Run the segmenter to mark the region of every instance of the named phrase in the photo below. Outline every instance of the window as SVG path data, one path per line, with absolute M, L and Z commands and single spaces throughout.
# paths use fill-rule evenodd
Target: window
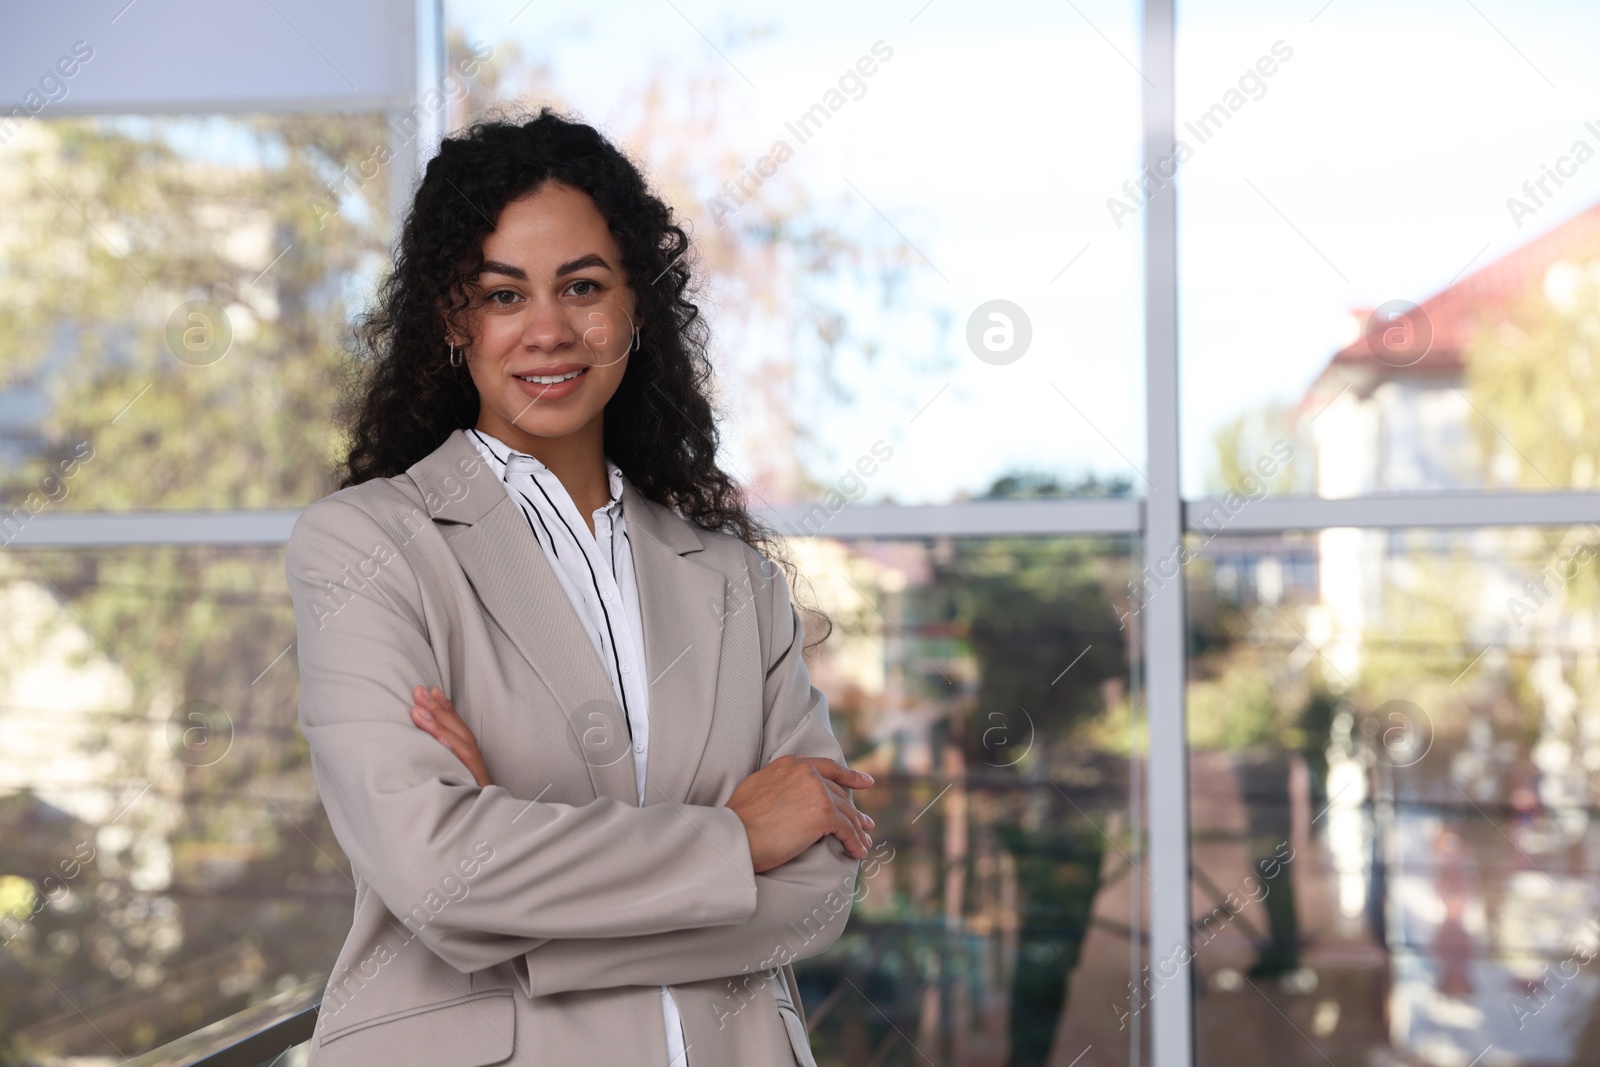
M 327 493 L 328 458 L 338 445 L 330 419 L 341 330 L 382 268 L 388 231 L 388 172 L 372 163 L 394 138 L 380 114 L 90 117 L 37 121 L 21 126 L 0 157 L 14 204 L 4 228 L 6 255 L 7 362 L 0 444 L 7 452 L 3 502 L 8 543 L 41 511 L 300 507 Z
M 1587 56 L 1576 44 L 1600 32 L 1595 10 L 1570 3 L 1523 9 L 1339 2 L 1291 14 L 1279 5 L 1232 1 L 1179 5 L 1177 147 L 1185 488 L 1192 496 L 1218 490 L 1276 439 L 1298 448 L 1291 491 L 1333 497 L 1488 489 L 1539 491 L 1595 488 L 1597 413 L 1589 363 L 1569 357 L 1572 346 L 1594 344 L 1592 317 L 1600 256 L 1600 166 L 1591 165 L 1600 140 L 1582 100 L 1556 89 L 1587 78 Z
M 1196 653 L 1190 661 L 1188 699 L 1198 998 L 1196 1024 L 1199 1063 L 1236 1064 L 1267 1043 L 1281 1063 L 1349 1062 L 1377 1056 L 1469 1062 L 1488 1046 L 1528 1062 L 1585 1062 L 1596 1048 L 1589 1028 L 1596 990 L 1584 967 L 1599 945 L 1591 922 L 1594 873 L 1587 849 L 1600 756 L 1595 697 L 1595 532 L 1592 526 L 1445 530 L 1326 529 L 1311 534 L 1325 578 L 1320 588 L 1288 589 L 1275 599 L 1233 604 L 1210 595 L 1234 537 L 1219 538 L 1192 564 L 1188 579 Z M 1288 537 L 1258 547 L 1262 561 L 1296 551 Z
M 1141 958 L 1145 885 L 1135 798 L 1144 763 L 1135 678 L 1119 595 L 1131 574 L 1128 537 L 939 538 L 913 540 L 803 540 L 790 545 L 835 628 L 814 666 L 814 682 L 829 693 L 834 725 L 851 765 L 871 772 L 879 783 L 859 800 L 876 822 L 874 853 L 865 861 L 849 927 L 827 954 L 796 964 L 819 1062 L 966 1062 L 1008 1047 L 1020 1062 L 1041 1062 L 1055 1050 L 1097 1048 L 1112 1062 L 1128 1061 L 1141 1040 L 1141 1001 L 1127 994 L 1133 962 Z
M 1118 55 L 1135 49 L 1135 5 L 1111 0 L 1059 11 L 1041 6 L 913 11 L 891 20 L 861 5 L 832 3 L 799 11 L 776 5 L 630 3 L 605 23 L 533 6 L 508 23 L 501 5 L 451 1 L 445 11 L 453 48 L 494 51 L 498 98 L 574 109 L 640 158 L 701 246 L 732 465 L 774 507 L 827 495 L 927 504 L 1002 492 L 1022 473 L 1060 493 L 1132 492 L 1141 455 L 1139 245 L 1135 229 L 1104 226 L 1099 199 L 1137 172 L 1138 74 Z M 849 471 L 880 440 L 895 456 L 862 488 Z M 1063 100 L 1094 101 L 1093 106 L 1052 107 Z
M 327 491 L 341 333 L 386 266 L 393 217 L 416 175 L 410 152 L 494 103 L 552 104 L 595 124 L 644 164 L 699 246 L 731 469 L 785 536 L 807 580 L 796 591 L 836 627 L 812 664 L 849 757 L 880 780 L 862 799 L 881 829 L 845 936 L 798 969 L 819 1064 L 1218 1064 L 1272 1062 L 1589 1062 L 1596 1044 L 1589 822 L 1595 769 L 1596 308 L 1600 308 L 1600 121 L 1582 110 L 1600 14 L 1579 5 L 1444 7 L 1336 0 L 1295 11 L 1258 2 L 874 7 L 631 3 L 607 16 L 456 0 L 412 5 L 365 40 L 343 12 L 296 25 L 292 6 L 225 25 L 285 63 L 276 76 L 241 61 L 248 87 L 151 91 L 189 66 L 93 67 L 22 122 L 0 119 L 0 321 L 5 727 L 0 766 L 1 1057 L 131 1056 L 326 969 L 347 923 L 350 890 L 294 729 L 292 631 L 280 556 L 295 512 Z M 176 988 L 192 1014 L 147 1010 L 155 990 Z

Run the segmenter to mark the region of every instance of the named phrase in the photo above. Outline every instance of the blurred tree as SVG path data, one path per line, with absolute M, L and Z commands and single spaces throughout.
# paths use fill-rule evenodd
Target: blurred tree
M 1106 710 L 1100 684 L 1107 679 L 1127 677 L 1126 636 L 1106 594 L 1116 578 L 1107 574 L 1106 563 L 1126 550 L 1101 538 L 1037 538 L 954 540 L 948 560 L 938 563 L 933 588 L 951 619 L 960 624 L 977 665 L 979 679 L 973 716 L 962 724 L 962 741 L 968 761 L 976 766 L 1038 768 L 1047 775 L 1053 761 L 1071 760 L 1077 728 Z M 1022 750 L 1035 735 L 1043 742 L 1024 754 Z
M 1106 683 L 1124 682 L 1129 670 L 1126 639 L 1110 598 L 1127 563 L 1125 542 L 1108 539 L 1035 537 L 953 541 L 931 588 L 964 634 L 978 669 L 977 691 L 968 711 L 952 723 L 953 742 L 961 748 L 964 778 L 959 787 L 993 795 L 987 828 L 1015 861 L 1018 896 L 1019 947 L 1010 992 L 1010 1063 L 1018 1066 L 1048 1063 L 1060 1016 L 1067 1010 L 1067 990 L 1101 886 L 1106 840 L 1102 826 L 1121 818 L 1126 799 L 1109 767 L 1083 744 L 1083 736 L 1107 710 Z M 1130 489 L 1125 482 L 1062 485 L 1054 477 L 1019 472 L 1000 477 L 984 496 L 1120 495 Z M 1120 833 L 1122 853 L 1137 851 L 1137 843 Z
M 1124 475 L 1103 479 L 1093 472 L 1073 482 L 1065 482 L 1057 475 L 1049 472 L 1028 470 L 1004 473 L 977 499 L 1036 499 L 1078 497 L 1127 497 L 1133 493 L 1133 481 Z
M 283 507 L 304 504 L 331 490 L 331 461 L 340 446 L 327 407 L 353 284 L 381 258 L 385 237 L 385 175 L 358 185 L 344 181 L 388 136 L 376 116 L 308 115 L 205 120 L 73 119 L 34 124 L 1 164 L 18 193 L 6 220 L 0 304 L 19 311 L 4 318 L 0 371 L 13 386 L 31 382 L 45 401 L 37 425 L 46 445 L 32 460 L 6 473 L 1 491 L 12 509 L 41 487 L 59 484 L 55 506 L 78 509 Z M 329 966 L 347 923 L 351 885 L 321 854 L 340 854 L 318 812 L 305 744 L 294 726 L 294 662 L 279 663 L 294 637 L 279 548 L 170 548 L 85 551 L 14 551 L 7 579 L 45 585 L 127 670 L 136 695 L 122 714 L 106 720 L 95 747 L 116 753 L 120 780 L 148 783 L 150 793 L 120 818 L 134 852 L 104 848 L 94 869 L 98 889 L 74 912 L 46 911 L 57 931 L 25 952 L 7 952 L 0 969 L 29 983 L 30 996 L 6 1000 L 0 1027 L 54 1053 L 143 1050 L 244 1004 L 254 991 Z M 71 478 L 50 482 L 64 456 L 82 460 Z M 339 211 L 313 210 L 331 194 Z M 227 145 L 221 160 L 200 149 Z
M 1600 484 L 1600 251 L 1587 263 L 1559 263 L 1548 272 L 1543 290 L 1532 290 L 1507 320 L 1481 330 L 1465 347 L 1465 388 L 1481 418 L 1473 420 L 1482 455 L 1489 456 L 1489 483 L 1529 490 L 1592 489 Z M 1529 576 L 1541 590 L 1529 590 L 1520 600 L 1529 613 L 1542 607 L 1546 593 L 1557 590 L 1569 608 L 1593 612 L 1600 604 L 1600 527 L 1592 523 L 1570 529 L 1541 528 L 1529 535 L 1541 544 L 1534 556 L 1534 566 L 1575 570 L 1570 578 L 1536 571 Z
M 1306 493 L 1310 491 L 1314 472 L 1313 453 L 1295 408 L 1272 401 L 1237 415 L 1220 426 L 1212 433 L 1213 457 L 1206 479 L 1207 491 L 1219 495 L 1234 491 L 1252 495 L 1251 485 L 1263 485 L 1272 495 Z M 1271 476 L 1262 478 L 1258 465 L 1265 458 L 1273 461 L 1267 469 L 1275 471 Z M 1282 463 L 1280 453 L 1284 444 L 1292 449 L 1291 459 Z
M 1591 263 L 1560 263 L 1550 269 L 1544 288 L 1531 290 L 1507 319 L 1485 326 L 1468 344 L 1464 353 L 1466 390 L 1484 417 L 1474 423 L 1482 454 L 1490 458 L 1489 480 L 1496 484 L 1534 490 L 1595 487 L 1600 471 L 1600 302 L 1600 248 Z

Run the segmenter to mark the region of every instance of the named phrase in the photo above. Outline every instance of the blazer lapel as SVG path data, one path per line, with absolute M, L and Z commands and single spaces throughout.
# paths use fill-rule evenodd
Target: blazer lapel
M 434 521 L 467 525 L 448 541 L 479 600 L 556 698 L 569 722 L 571 750 L 585 762 L 596 795 L 613 797 L 631 805 L 638 803 L 627 722 L 616 700 L 610 680 L 588 636 L 521 511 L 462 431 L 458 429 L 434 452 L 407 471 L 422 490 Z
M 704 547 L 696 533 L 672 511 L 641 496 L 624 478 L 623 504 L 639 592 L 649 684 L 650 739 L 646 775 L 646 803 L 685 802 L 710 734 L 721 654 L 727 598 L 727 580 L 721 573 L 693 559 Z
M 627 724 L 603 663 L 521 511 L 461 429 L 407 472 L 422 491 L 434 521 L 467 526 L 448 541 L 479 600 L 556 698 L 567 718 L 574 753 L 582 757 L 597 795 L 638 803 Z M 624 476 L 622 498 L 638 587 L 650 697 L 650 751 L 645 770 L 645 804 L 685 801 L 711 731 L 727 601 L 727 578 L 692 557 L 706 548 L 692 529 L 671 510 L 645 497 Z

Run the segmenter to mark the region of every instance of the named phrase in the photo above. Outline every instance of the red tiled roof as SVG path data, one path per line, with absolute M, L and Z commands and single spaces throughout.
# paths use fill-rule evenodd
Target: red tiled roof
M 1381 330 L 1371 330 L 1335 355 L 1308 392 L 1308 398 L 1337 368 L 1384 377 L 1396 372 L 1419 374 L 1461 371 L 1463 352 L 1482 323 L 1504 321 L 1527 296 L 1541 289 L 1549 266 L 1564 259 L 1583 261 L 1600 259 L 1600 202 L 1422 302 L 1419 308 L 1434 333 L 1431 347 L 1420 361 L 1406 368 L 1397 367 L 1395 357 L 1381 358 L 1375 352 L 1375 342 Z M 1372 309 L 1360 309 L 1357 313 L 1364 323 Z

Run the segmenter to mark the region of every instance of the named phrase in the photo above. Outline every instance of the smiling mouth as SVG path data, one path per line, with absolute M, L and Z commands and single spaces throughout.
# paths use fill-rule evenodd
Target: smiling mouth
M 518 379 L 535 384 L 548 385 L 558 384 L 575 378 L 586 372 L 587 367 L 562 374 L 556 375 L 514 375 Z

